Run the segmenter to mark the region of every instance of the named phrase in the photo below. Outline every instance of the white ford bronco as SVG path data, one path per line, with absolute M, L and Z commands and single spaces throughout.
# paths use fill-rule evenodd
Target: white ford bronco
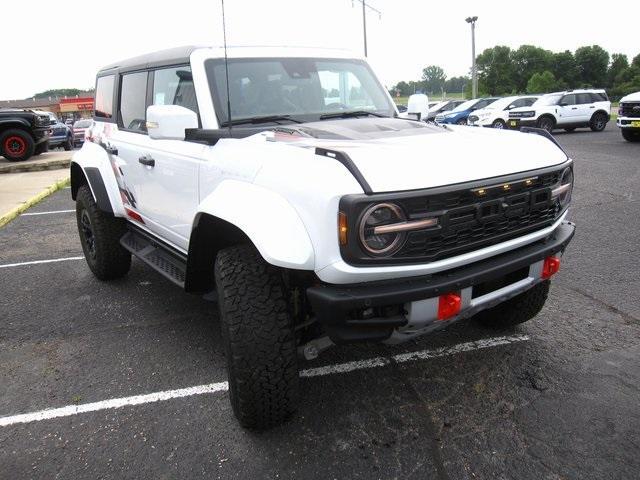
M 545 131 L 532 129 L 527 133 L 435 125 L 400 117 L 391 98 L 363 59 L 335 52 L 280 48 L 230 48 L 226 57 L 223 48 L 186 48 L 158 52 L 105 67 L 97 75 L 94 121 L 71 165 L 72 195 L 75 200 L 79 234 L 88 266 L 101 281 L 125 276 L 134 256 L 189 293 L 216 293 L 227 360 L 230 396 L 235 415 L 243 426 L 263 429 L 283 421 L 295 410 L 299 389 L 299 364 L 330 345 L 357 342 L 401 343 L 472 316 L 491 327 L 507 327 L 532 319 L 544 305 L 552 275 L 559 270 L 560 258 L 575 230 L 566 218 L 573 184 L 573 162 Z

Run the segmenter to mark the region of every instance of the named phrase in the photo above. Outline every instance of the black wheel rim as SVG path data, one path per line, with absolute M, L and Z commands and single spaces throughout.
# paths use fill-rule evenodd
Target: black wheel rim
M 602 117 L 598 117 L 600 118 L 597 118 L 595 124 L 596 124 L 596 128 L 597 130 L 601 130 L 604 129 L 605 125 L 605 122 L 603 118 Z
M 503 129 L 504 127 L 503 123 L 501 122 L 495 122 L 494 127 L 494 128 L 499 129 Z
M 96 256 L 95 237 L 93 232 L 91 220 L 86 209 L 81 212 L 80 224 L 87 253 L 94 260 Z

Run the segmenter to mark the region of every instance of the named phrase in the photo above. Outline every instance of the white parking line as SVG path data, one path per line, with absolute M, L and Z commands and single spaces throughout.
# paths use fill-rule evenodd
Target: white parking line
M 78 405 L 72 405 L 63 407 L 4 417 L 0 417 L 0 427 L 24 423 L 28 423 L 108 409 L 112 409 L 198 395 L 228 391 L 228 382 L 220 382 L 186 388 L 113 399 Z M 300 377 L 313 377 L 352 372 L 358 370 L 375 368 L 388 365 L 393 362 L 402 363 L 447 356 L 459 353 L 510 344 L 530 340 L 528 335 L 515 335 L 481 340 L 459 344 L 449 347 L 398 354 L 391 357 L 376 357 L 368 360 L 356 361 L 304 370 L 300 372 Z
M 61 262 L 67 261 L 80 260 L 84 259 L 84 256 L 78 256 L 76 257 L 70 257 L 54 259 L 40 260 L 30 261 L 17 263 L 7 264 L 0 265 L 0 268 L 6 268 L 23 266 L 41 264 Z
M 23 213 L 22 216 L 31 216 L 44 215 L 55 214 L 66 213 L 75 212 L 75 210 L 71 209 L 70 210 L 66 210 L 50 211 L 41 212 Z

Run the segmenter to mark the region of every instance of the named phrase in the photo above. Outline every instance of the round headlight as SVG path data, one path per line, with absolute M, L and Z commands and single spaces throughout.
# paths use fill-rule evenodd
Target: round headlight
M 365 211 L 360 221 L 359 234 L 360 241 L 363 247 L 369 254 L 376 255 L 388 255 L 392 253 L 400 247 L 406 235 L 404 232 L 392 232 L 386 233 L 376 232 L 376 227 L 381 227 L 387 225 L 405 221 L 406 217 L 401 208 L 397 205 L 390 203 L 381 203 L 372 206 Z

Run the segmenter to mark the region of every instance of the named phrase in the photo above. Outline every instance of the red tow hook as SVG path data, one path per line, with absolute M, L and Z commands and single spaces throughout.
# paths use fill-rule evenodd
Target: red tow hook
M 459 292 L 452 292 L 439 296 L 438 307 L 437 319 L 443 321 L 441 320 L 446 320 L 455 316 L 460 312 L 461 308 L 461 297 Z
M 561 261 L 559 257 L 551 256 L 545 258 L 543 265 L 542 271 L 541 278 L 546 280 L 550 278 L 559 271 L 560 267 L 560 263 Z

